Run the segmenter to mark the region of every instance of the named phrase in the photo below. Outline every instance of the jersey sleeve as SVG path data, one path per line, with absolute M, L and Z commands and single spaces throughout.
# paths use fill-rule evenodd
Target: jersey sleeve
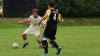
M 52 10 L 48 9 L 45 14 L 46 15 L 48 15 L 45 20 L 47 22 L 49 19 L 50 13 L 51 15 L 51 11 Z
M 59 14 L 58 15 L 57 21 L 60 22 L 62 21 L 62 16 L 63 15 Z
M 51 10 L 49 8 L 46 12 L 46 15 L 50 16 L 51 12 Z
M 31 21 L 32 17 L 32 15 L 26 20 Z

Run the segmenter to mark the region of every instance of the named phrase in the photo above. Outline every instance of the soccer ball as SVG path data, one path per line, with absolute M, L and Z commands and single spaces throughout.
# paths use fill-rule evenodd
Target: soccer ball
M 12 48 L 18 48 L 18 43 L 13 43 L 12 46 Z

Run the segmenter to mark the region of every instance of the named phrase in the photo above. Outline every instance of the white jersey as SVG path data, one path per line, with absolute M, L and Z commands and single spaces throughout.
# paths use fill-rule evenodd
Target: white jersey
M 31 15 L 28 20 L 30 21 L 30 27 L 35 27 L 40 25 L 37 24 L 41 21 L 41 17 L 39 16 L 36 18 L 35 19 L 33 15 Z
M 30 26 L 25 30 L 23 34 L 34 34 L 32 35 L 36 36 L 40 35 L 40 31 L 39 22 L 42 20 L 40 16 L 39 16 L 36 18 L 35 19 L 33 15 L 32 15 L 28 18 L 30 19 L 26 19 L 30 21 Z

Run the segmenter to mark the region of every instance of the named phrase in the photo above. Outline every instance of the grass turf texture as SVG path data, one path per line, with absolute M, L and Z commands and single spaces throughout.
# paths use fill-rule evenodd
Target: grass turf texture
M 69 26 L 65 27 L 60 26 L 59 25 L 58 30 L 56 38 L 57 36 L 57 40 L 56 40 L 62 48 L 62 51 L 60 56 L 100 56 L 100 26 L 73 26 L 67 27 Z M 43 51 L 41 50 L 43 49 L 40 49 L 35 39 L 35 37 L 34 39 L 32 35 L 30 35 L 28 37 L 29 44 L 24 50 L 22 47 L 22 39 L 21 35 L 23 31 L 27 28 L 26 26 L 17 24 L 9 23 L 0 23 L 0 56 L 40 56 Z M 51 46 L 49 46 L 49 56 L 56 56 L 55 53 L 56 52 L 55 49 L 51 48 Z M 14 49 L 10 46 L 17 40 L 15 39 L 18 39 L 19 47 L 18 49 Z

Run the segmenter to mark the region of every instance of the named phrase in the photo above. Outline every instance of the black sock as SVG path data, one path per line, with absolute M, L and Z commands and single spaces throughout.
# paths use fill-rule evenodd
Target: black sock
M 44 47 L 44 52 L 47 53 L 48 53 L 48 44 L 47 40 L 43 40 L 42 43 L 43 49 Z
M 45 53 L 48 53 L 48 47 L 45 47 L 44 49 Z
M 51 45 L 57 49 L 59 48 L 58 44 L 54 41 L 51 41 L 50 44 L 53 44 Z

